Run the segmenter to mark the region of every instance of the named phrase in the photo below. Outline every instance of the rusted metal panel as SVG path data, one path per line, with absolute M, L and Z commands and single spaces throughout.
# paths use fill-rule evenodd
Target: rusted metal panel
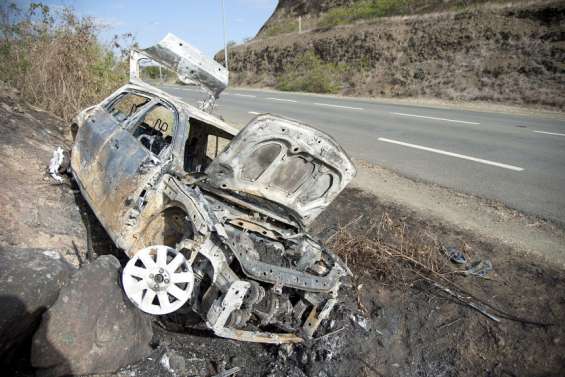
M 209 177 L 209 182 L 217 187 L 245 193 L 265 198 L 288 208 L 298 216 L 303 224 L 308 225 L 327 207 L 355 176 L 356 170 L 350 159 L 340 146 L 328 135 L 296 121 L 266 114 L 255 118 L 234 138 L 229 147 L 212 162 L 206 172 Z

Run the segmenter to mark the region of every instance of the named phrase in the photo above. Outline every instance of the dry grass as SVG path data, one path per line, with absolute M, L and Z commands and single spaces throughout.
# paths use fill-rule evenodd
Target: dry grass
M 356 225 L 362 221 L 361 217 L 338 229 L 336 233 L 327 241 L 328 246 L 341 257 L 356 274 L 370 273 L 382 281 L 393 284 L 409 284 L 414 281 L 422 278 L 437 281 L 448 279 L 457 273 L 441 250 L 442 246 L 437 241 L 430 237 L 414 237 L 407 234 L 405 222 L 394 222 L 388 214 L 384 213 L 379 221 L 372 223 L 366 230 L 358 230 Z
M 442 251 L 442 245 L 430 234 L 409 235 L 408 226 L 403 220 L 395 221 L 385 212 L 379 221 L 370 224 L 366 229 L 361 231 L 357 225 L 363 221 L 361 217 L 340 228 L 325 243 L 340 256 L 353 271 L 358 280 L 364 275 L 368 275 L 396 288 L 415 287 L 417 282 L 425 284 L 419 286 L 462 305 L 466 306 L 497 322 L 502 318 L 543 327 L 551 324 L 517 316 L 500 307 L 489 302 L 488 298 L 480 297 L 485 295 L 480 286 L 473 287 L 463 280 L 456 278 L 465 275 L 465 271 L 454 266 Z M 462 249 L 468 259 L 475 257 L 464 243 Z M 365 310 L 358 296 L 360 308 Z M 356 292 L 359 296 L 359 287 Z
M 56 13 L 43 4 L 32 3 L 26 12 L 14 4 L 4 3 L 0 5 L 0 79 L 20 91 L 23 98 L 30 103 L 47 110 L 67 120 L 84 107 L 96 103 L 128 80 L 128 61 L 118 58 L 115 54 L 121 47 L 117 40 L 124 40 L 128 36 L 116 37 L 112 46 L 104 46 L 97 39 L 100 26 L 94 18 L 80 17 L 68 9 Z M 127 55 L 127 48 L 122 48 L 123 55 Z
M 362 277 L 368 275 L 395 288 L 406 289 L 417 285 L 421 288 L 425 288 L 429 292 L 433 292 L 460 304 L 468 307 L 495 321 L 500 321 L 499 317 L 530 323 L 535 323 L 527 319 L 519 318 L 502 310 L 471 293 L 468 289 L 463 287 L 455 278 L 464 271 L 456 269 L 442 252 L 442 246 L 432 237 L 409 237 L 406 231 L 407 225 L 401 221 L 395 223 L 385 211 L 379 222 L 373 223 L 364 231 L 355 230 L 355 223 L 360 222 L 361 218 L 341 228 L 326 242 L 347 264 L 353 270 L 356 282 L 357 299 L 360 309 L 366 312 L 359 295 Z

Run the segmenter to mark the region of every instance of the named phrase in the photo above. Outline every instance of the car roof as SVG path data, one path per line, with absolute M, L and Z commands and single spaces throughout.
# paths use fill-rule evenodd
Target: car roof
M 132 80 L 121 89 L 135 89 L 148 92 L 154 95 L 164 99 L 172 103 L 176 106 L 185 110 L 189 115 L 189 117 L 195 118 L 203 122 L 219 129 L 233 136 L 235 136 L 239 131 L 238 129 L 223 121 L 214 115 L 203 111 L 185 102 L 181 99 L 166 92 L 146 82 L 139 80 Z

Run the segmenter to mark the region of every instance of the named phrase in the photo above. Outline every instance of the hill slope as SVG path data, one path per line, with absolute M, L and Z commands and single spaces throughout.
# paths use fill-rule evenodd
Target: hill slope
M 257 38 L 267 37 L 283 33 L 294 32 L 298 31 L 298 17 L 301 17 L 302 30 L 331 27 L 336 25 L 353 23 L 358 20 L 371 19 L 388 16 L 411 15 L 452 10 L 459 10 L 486 3 L 503 3 L 509 0 L 279 0 L 278 4 L 272 15 L 258 32 Z M 514 0 L 514 2 L 525 2 L 529 0 Z
M 503 5 L 488 4 L 460 10 L 409 16 L 378 18 L 330 28 L 319 28 L 301 33 L 293 32 L 265 38 L 265 32 L 270 26 L 289 15 L 301 14 L 314 15 L 331 2 L 338 7 L 348 1 L 342 0 L 313 2 L 281 0 L 275 12 L 255 39 L 230 51 L 231 83 L 235 85 L 274 87 L 284 90 L 299 90 L 321 92 L 337 92 L 348 95 L 381 96 L 415 96 L 440 98 L 452 100 L 479 100 L 565 109 L 565 100 L 562 95 L 565 90 L 565 32 L 563 27 L 565 16 L 565 1 L 542 1 Z M 222 61 L 224 55 L 218 54 L 217 60 Z

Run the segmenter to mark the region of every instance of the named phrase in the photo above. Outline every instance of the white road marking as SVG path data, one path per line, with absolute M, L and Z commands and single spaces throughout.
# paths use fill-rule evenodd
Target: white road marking
M 413 148 L 436 153 L 449 156 L 468 160 L 476 162 L 499 167 L 511 170 L 518 171 L 523 171 L 524 169 L 520 167 L 487 160 L 464 155 L 441 150 L 427 147 L 419 145 L 412 144 L 390 139 L 379 137 L 378 140 L 384 142 L 391 143 Z
M 252 98 L 256 98 L 256 96 L 254 95 L 243 94 L 235 93 L 228 93 L 235 96 L 246 97 Z
M 444 121 L 458 123 L 469 124 L 478 125 L 481 123 L 475 122 L 464 121 L 442 118 L 432 117 L 419 115 L 402 113 L 392 112 L 390 113 L 392 114 L 402 116 L 412 117 L 428 119 Z
M 348 109 L 357 110 L 364 110 L 363 108 L 346 106 L 330 104 L 320 103 L 314 103 L 315 105 L 322 106 L 326 106 L 331 107 Z
M 279 101 L 290 102 L 296 103 L 299 101 L 288 99 L 283 99 L 277 98 L 269 97 L 266 99 Z
M 534 130 L 533 132 L 538 133 L 551 135 L 560 136 L 565 136 L 565 134 L 559 133 L 550 132 L 542 131 L 538 131 Z
M 250 114 L 257 115 L 261 114 L 261 113 L 253 111 L 249 111 L 248 113 Z

